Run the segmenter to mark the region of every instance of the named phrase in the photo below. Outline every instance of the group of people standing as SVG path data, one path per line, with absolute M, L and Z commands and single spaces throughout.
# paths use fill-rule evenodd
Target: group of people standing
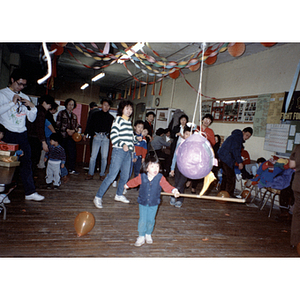
M 67 176 L 68 172 L 65 166 L 66 159 L 68 165 L 70 174 L 78 174 L 75 170 L 76 158 L 76 146 L 75 142 L 72 138 L 73 133 L 77 131 L 80 126 L 77 121 L 77 116 L 72 111 L 76 106 L 76 101 L 70 98 L 65 101 L 65 109 L 58 113 L 56 123 L 53 118 L 53 114 L 57 112 L 58 105 L 53 97 L 49 95 L 43 95 L 39 99 L 36 107 L 29 97 L 21 91 L 27 86 L 27 73 L 21 69 L 15 69 L 10 76 L 8 87 L 0 90 L 0 123 L 3 127 L 3 142 L 14 144 L 18 144 L 23 153 L 20 157 L 20 164 L 19 173 L 22 181 L 25 194 L 25 200 L 42 201 L 44 197 L 36 192 L 34 177 L 35 172 L 43 151 L 42 157 L 52 162 L 47 167 L 46 183 L 50 185 L 52 182 L 57 189 L 61 182 L 61 177 Z M 59 167 L 53 168 L 54 163 Z

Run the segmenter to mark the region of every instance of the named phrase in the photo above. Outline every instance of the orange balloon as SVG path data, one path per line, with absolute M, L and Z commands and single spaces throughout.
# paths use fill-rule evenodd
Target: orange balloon
M 175 71 L 169 74 L 169 76 L 173 79 L 175 79 L 179 77 L 180 73 L 180 71 L 179 70 L 175 70 Z
M 249 190 L 244 190 L 241 195 L 243 197 L 241 198 L 247 199 L 249 195 Z
M 277 43 L 261 43 L 263 46 L 267 47 L 271 47 L 275 45 Z
M 56 49 L 56 53 L 55 51 L 54 55 L 58 56 L 62 54 L 64 52 L 64 48 L 59 46 L 56 44 L 52 44 L 51 47 L 51 51 L 55 49 Z
M 78 214 L 75 219 L 74 226 L 78 236 L 82 236 L 86 234 L 92 230 L 95 224 L 95 220 L 94 215 L 86 211 L 85 211 Z
M 80 133 L 76 132 L 72 135 L 73 140 L 76 142 L 78 142 L 82 140 L 82 135 Z
M 215 63 L 217 59 L 217 55 L 211 57 L 208 57 L 204 62 L 208 65 L 210 65 Z M 205 50 L 204 56 L 208 56 L 213 52 L 212 47 L 211 45 L 206 51 Z
M 225 198 L 223 197 L 229 198 L 230 196 L 228 192 L 226 191 L 220 191 L 217 195 L 217 197 L 220 197 Z
M 231 56 L 236 57 L 241 56 L 245 51 L 246 46 L 245 45 L 244 43 L 235 43 L 235 44 L 229 47 L 228 46 L 228 51 Z

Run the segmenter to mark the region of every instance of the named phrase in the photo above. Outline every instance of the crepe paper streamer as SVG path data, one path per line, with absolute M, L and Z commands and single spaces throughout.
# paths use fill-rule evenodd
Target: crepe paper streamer
M 136 81 L 134 81 L 134 87 L 132 99 L 133 101 L 135 99 L 136 91 Z
M 128 96 L 131 96 L 131 84 L 129 87 Z
M 296 71 L 294 75 L 293 81 L 288 94 L 285 106 L 285 113 L 287 113 L 289 105 L 290 105 L 290 102 L 296 86 L 296 82 L 297 83 L 300 70 L 300 61 L 299 61 Z
M 43 42 L 42 44 L 43 50 L 45 54 L 45 56 L 47 60 L 47 65 L 48 71 L 46 75 L 42 78 L 37 81 L 38 84 L 42 84 L 43 83 L 51 76 L 52 72 L 51 59 L 50 54 L 47 48 L 46 42 Z
M 146 84 L 144 93 L 144 97 L 148 96 L 147 95 L 148 81 L 149 75 L 147 75 Z
M 124 95 L 124 99 L 128 98 L 127 97 L 127 86 L 125 89 Z
M 161 82 L 159 92 L 159 96 L 161 96 L 162 92 L 162 86 L 163 80 L 161 80 Z
M 139 89 L 137 99 L 141 99 L 141 81 L 139 84 Z
M 156 76 L 154 76 L 154 81 L 151 93 L 151 95 L 155 95 L 155 84 Z

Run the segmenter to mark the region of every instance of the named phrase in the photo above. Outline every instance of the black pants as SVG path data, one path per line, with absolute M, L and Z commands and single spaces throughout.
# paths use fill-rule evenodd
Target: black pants
M 227 164 L 221 161 L 221 167 L 223 171 L 222 174 L 222 182 L 220 188 L 221 191 L 226 191 L 228 192 L 230 196 L 234 196 L 234 191 L 235 187 L 236 177 L 235 173 L 234 168 L 230 168 Z
M 179 170 L 176 163 L 174 172 L 175 174 L 175 188 L 177 188 L 180 193 L 184 193 L 185 187 L 185 186 L 187 179 Z M 184 198 L 180 197 L 179 197 L 175 200 L 183 202 Z

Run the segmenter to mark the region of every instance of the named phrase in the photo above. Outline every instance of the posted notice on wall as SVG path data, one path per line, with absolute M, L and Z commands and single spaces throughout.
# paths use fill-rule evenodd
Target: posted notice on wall
M 267 124 L 266 128 L 266 132 L 264 146 L 264 150 L 277 152 L 284 153 L 286 152 L 288 140 L 289 133 L 290 129 L 290 125 L 288 124 Z

